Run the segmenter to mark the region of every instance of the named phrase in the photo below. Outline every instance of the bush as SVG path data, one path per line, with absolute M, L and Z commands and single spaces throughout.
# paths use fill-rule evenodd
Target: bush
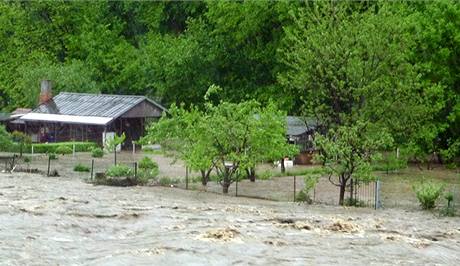
M 387 173 L 391 172 L 389 171 L 394 171 L 402 169 L 407 168 L 407 160 L 406 156 L 401 155 L 398 159 L 395 154 L 391 153 L 381 160 L 377 161 L 372 165 L 372 169 L 375 171 L 384 171 Z
M 444 185 L 442 184 L 430 182 L 423 182 L 418 185 L 414 185 L 413 188 L 419 201 L 421 205 L 422 209 L 428 210 L 429 209 L 433 209 L 435 206 L 436 202 L 442 193 L 443 189 L 444 189 Z
M 102 148 L 96 147 L 95 147 L 91 149 L 91 156 L 94 158 L 102 158 L 104 156 L 104 152 Z
M 313 200 L 311 196 L 311 191 L 315 188 L 320 176 L 319 174 L 309 174 L 304 177 L 304 187 L 296 196 L 296 201 L 303 202 L 305 202 L 309 204 L 313 203 Z
M 158 164 L 152 160 L 148 157 L 144 157 L 139 163 L 138 165 L 139 169 L 138 174 L 138 179 L 141 184 L 146 184 L 150 179 L 154 179 L 159 173 L 159 171 Z
M 61 145 L 56 148 L 55 153 L 63 155 L 69 154 L 73 153 L 73 149 L 69 147 L 64 145 Z
M 49 156 L 50 159 L 53 160 L 57 160 L 58 158 L 56 154 L 54 153 L 50 153 Z
M 441 215 L 446 216 L 452 217 L 455 216 L 455 209 L 452 203 L 454 198 L 453 193 L 451 192 L 447 192 L 444 196 L 444 197 L 447 201 L 447 203 L 446 207 L 442 210 L 441 211 Z
M 309 204 L 313 203 L 313 201 L 310 196 L 306 194 L 304 190 L 299 191 L 296 195 L 295 200 L 297 202 L 305 202 Z
M 73 170 L 77 172 L 89 172 L 90 170 L 91 169 L 87 166 L 81 164 L 77 164 L 74 168 Z
M 93 142 L 57 142 L 55 143 L 46 143 L 32 144 L 28 144 L 24 145 L 23 151 L 27 153 L 31 153 L 33 144 L 34 149 L 34 153 L 57 153 L 56 149 L 61 146 L 65 146 L 69 148 L 73 152 L 73 145 L 75 145 L 75 152 L 90 152 L 93 148 L 97 147 L 97 144 Z M 15 143 L 9 147 L 9 152 L 19 152 L 20 148 L 20 143 Z
M 272 175 L 270 171 L 264 171 L 258 175 L 258 179 L 261 180 L 268 180 L 272 178 Z
M 139 168 L 144 170 L 149 169 L 158 169 L 158 164 L 148 157 L 146 156 L 141 159 L 143 160 L 140 160 L 138 166 Z
M 113 165 L 115 166 L 112 166 L 107 170 L 106 175 L 109 177 L 129 177 L 133 176 L 133 169 L 125 165 Z

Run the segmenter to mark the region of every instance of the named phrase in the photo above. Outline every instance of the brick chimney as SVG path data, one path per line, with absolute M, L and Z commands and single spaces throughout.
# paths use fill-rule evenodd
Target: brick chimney
M 41 104 L 45 103 L 51 99 L 52 99 L 52 87 L 51 80 L 42 80 L 41 83 L 41 89 L 40 93 L 39 104 Z

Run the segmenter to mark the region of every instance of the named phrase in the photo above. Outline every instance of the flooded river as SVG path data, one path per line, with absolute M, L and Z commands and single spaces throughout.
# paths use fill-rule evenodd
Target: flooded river
M 361 208 L 346 208 L 316 205 L 312 206 L 225 196 L 210 193 L 158 187 L 141 187 L 121 188 L 90 185 L 76 178 L 50 178 L 29 174 L 0 174 L 0 264 L 7 265 L 283 265 L 331 264 L 352 265 L 360 264 L 381 265 L 405 264 L 410 265 L 457 265 L 460 260 L 460 218 L 440 218 L 435 214 L 419 211 L 406 211 L 394 209 L 377 211 Z

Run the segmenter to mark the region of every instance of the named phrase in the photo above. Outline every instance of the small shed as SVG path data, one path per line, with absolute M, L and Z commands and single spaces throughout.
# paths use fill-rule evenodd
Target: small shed
M 310 164 L 315 149 L 313 144 L 313 140 L 314 136 L 317 126 L 316 120 L 315 119 L 296 116 L 286 116 L 287 129 L 286 136 L 289 142 L 289 143 L 297 145 L 300 150 L 299 156 L 298 154 L 294 160 L 294 164 Z
M 42 84 L 42 88 L 39 106 L 30 112 L 20 117 L 18 120 L 24 123 L 24 131 L 31 136 L 33 142 L 87 141 L 92 141 L 102 144 L 107 134 L 120 134 L 125 133 L 127 139 L 121 148 L 131 147 L 131 143 L 144 135 L 145 126 L 148 122 L 159 118 L 165 110 L 163 106 L 156 102 L 144 96 L 126 95 L 116 95 L 62 92 L 52 98 L 50 88 Z

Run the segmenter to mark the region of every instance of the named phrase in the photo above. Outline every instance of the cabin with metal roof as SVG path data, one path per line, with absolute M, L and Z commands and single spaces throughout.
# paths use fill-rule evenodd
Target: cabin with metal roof
M 165 110 L 163 106 L 156 102 L 144 96 L 126 95 L 115 95 L 80 93 L 62 92 L 53 97 L 51 89 L 51 85 L 50 81 L 42 81 L 41 86 L 40 101 L 38 106 L 30 112 L 21 116 L 18 120 L 24 124 L 23 130 L 31 136 L 33 142 L 87 141 L 94 141 L 103 145 L 105 137 L 109 134 L 120 134 L 125 133 L 126 137 L 126 141 L 122 147 L 131 147 L 131 142 L 139 139 L 144 133 L 146 123 L 159 118 Z

